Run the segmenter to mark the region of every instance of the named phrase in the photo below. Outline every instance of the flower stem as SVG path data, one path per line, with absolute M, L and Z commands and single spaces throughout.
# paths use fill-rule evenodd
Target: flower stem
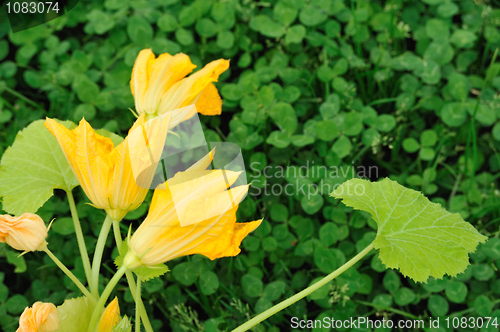
M 141 298 L 136 296 L 137 291 L 136 287 L 136 283 L 133 275 L 131 271 L 127 271 L 126 274 L 127 281 L 132 295 L 136 304 L 139 309 L 140 314 L 144 327 L 147 332 L 153 332 L 153 330 L 148 316 L 145 307 Z M 119 222 L 113 220 L 113 228 L 115 240 L 118 248 L 119 253 L 121 256 L 121 249 L 122 239 L 119 226 Z
M 70 278 L 85 296 L 95 304 L 96 303 L 96 299 L 95 298 L 80 281 L 55 255 L 47 248 L 45 248 L 44 251 L 65 274 Z
M 242 332 L 246 331 L 261 322 L 285 308 L 305 297 L 323 286 L 344 272 L 352 266 L 367 254 L 373 249 L 373 243 L 372 243 L 354 257 L 339 268 L 319 281 L 291 297 L 274 306 L 241 325 L 231 332 Z
M 127 271 L 126 273 L 126 277 L 128 282 L 131 293 L 133 296 L 137 306 L 140 308 L 140 313 L 141 317 L 144 327 L 147 332 L 153 332 L 153 331 L 147 312 L 143 303 L 142 298 L 137 298 L 136 295 L 137 290 L 136 287 L 135 281 L 133 275 L 131 271 Z
M 121 222 L 117 220 L 113 220 L 113 227 L 114 235 L 116 243 L 118 250 L 119 253 L 121 254 L 122 241 L 119 223 Z
M 141 328 L 139 327 L 141 326 L 140 321 L 141 321 L 140 316 L 141 309 L 139 305 L 137 303 L 139 301 L 136 301 L 136 316 L 135 315 L 136 323 L 136 332 L 140 332 Z M 141 278 L 139 275 L 137 278 L 136 298 L 138 300 L 142 299 L 141 298 Z
M 108 235 L 112 224 L 112 219 L 108 216 L 106 216 L 99 235 L 94 255 L 92 266 L 91 287 L 90 286 L 91 292 L 95 297 L 99 297 L 99 292 L 98 288 L 99 282 L 99 275 L 103 253 Z
M 90 323 L 88 327 L 88 332 L 94 332 L 99 319 L 101 314 L 108 299 L 112 291 L 118 283 L 120 279 L 126 272 L 126 267 L 121 267 L 109 282 L 99 299 L 95 307 L 91 317 Z
M 66 191 L 73 221 L 76 235 L 79 248 L 88 284 L 91 285 L 91 267 L 89 258 L 84 238 L 81 226 L 76 207 L 73 195 L 71 190 Z

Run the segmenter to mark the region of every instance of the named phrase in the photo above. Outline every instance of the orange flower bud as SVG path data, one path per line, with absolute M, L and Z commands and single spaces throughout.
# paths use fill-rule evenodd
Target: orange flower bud
M 112 332 L 113 327 L 119 322 L 120 318 L 120 313 L 118 300 L 115 296 L 115 298 L 107 307 L 103 313 L 98 324 L 97 328 L 97 332 Z
M 9 215 L 0 215 L 0 242 L 6 243 L 15 249 L 23 251 L 29 251 L 42 250 L 46 247 L 46 242 L 45 240 L 48 234 L 47 229 L 43 220 L 38 215 L 30 213 L 25 213 L 17 218 Z
M 58 313 L 56 307 L 51 303 L 47 303 L 37 302 L 33 304 L 32 308 L 28 307 L 25 309 L 20 318 L 20 326 L 16 332 L 54 332 L 59 330 L 59 322 Z

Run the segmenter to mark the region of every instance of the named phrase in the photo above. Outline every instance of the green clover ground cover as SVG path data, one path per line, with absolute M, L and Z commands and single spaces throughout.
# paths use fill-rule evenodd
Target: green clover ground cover
M 145 302 L 157 331 L 226 331 L 310 285 L 346 262 L 375 239 L 377 224 L 368 213 L 351 209 L 329 195 L 334 186 L 351 178 L 363 165 L 372 181 L 387 176 L 405 186 L 423 192 L 430 200 L 461 216 L 490 239 L 473 253 L 467 270 L 455 278 L 431 279 L 427 284 L 417 283 L 388 268 L 373 254 L 325 286 L 254 329 L 258 331 L 290 331 L 290 317 L 385 317 L 390 319 L 441 317 L 500 317 L 500 260 L 498 176 L 500 169 L 500 62 L 496 62 L 500 39 L 500 2 L 496 1 L 448 0 L 398 1 L 273 0 L 261 1 L 164 1 L 81 1 L 72 11 L 54 21 L 23 32 L 12 33 L 5 17 L 0 18 L 0 155 L 10 146 L 19 130 L 46 116 L 78 121 L 84 116 L 93 126 L 124 135 L 133 122 L 133 100 L 128 83 L 136 55 L 141 48 L 152 48 L 155 54 L 185 52 L 198 67 L 217 58 L 231 59 L 231 66 L 217 84 L 225 103 L 221 117 L 202 117 L 207 141 L 229 141 L 241 146 L 252 188 L 238 211 L 241 222 L 266 216 L 262 226 L 244 240 L 240 256 L 212 261 L 198 255 L 169 262 L 170 274 L 144 283 Z M 41 252 L 18 258 L 18 253 L 1 244 L 0 301 L 0 325 L 4 331 L 15 331 L 19 314 L 37 299 L 59 304 L 79 291 Z M 48 240 L 56 255 L 83 281 L 84 273 L 65 196 L 59 190 L 38 212 L 46 222 L 57 217 Z M 86 204 L 80 188 L 74 190 L 89 252 L 93 252 L 103 213 Z M 122 313 L 133 316 L 133 297 L 123 289 L 117 288 Z M 122 225 L 126 228 L 145 217 L 148 203 L 127 216 Z M 107 252 L 103 273 L 110 278 L 117 249 Z M 72 186 L 70 175 L 60 173 L 61 185 Z M 337 177 L 323 170 L 338 167 Z M 317 192 L 315 185 L 330 189 Z M 493 326 L 480 331 L 497 331 Z M 294 172 L 280 173 L 283 167 Z M 51 195 L 49 187 L 41 195 Z

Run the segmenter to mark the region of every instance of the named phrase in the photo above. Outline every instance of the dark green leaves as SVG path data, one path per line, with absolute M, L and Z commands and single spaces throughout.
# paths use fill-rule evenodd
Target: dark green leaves
M 148 43 L 152 40 L 153 34 L 153 29 L 149 23 L 143 18 L 137 16 L 133 16 L 128 20 L 127 27 L 127 32 L 131 40 L 136 43 L 140 45 L 144 45 Z M 168 22 L 163 23 L 168 27 Z

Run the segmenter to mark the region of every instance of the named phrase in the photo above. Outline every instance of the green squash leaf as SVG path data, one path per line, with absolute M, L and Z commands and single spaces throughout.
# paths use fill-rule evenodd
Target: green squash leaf
M 453 276 L 463 272 L 469 264 L 468 254 L 474 252 L 478 244 L 486 242 L 487 238 L 479 233 L 472 225 L 464 221 L 458 212 L 453 214 L 445 210 L 440 204 L 432 203 L 420 192 L 405 188 L 396 182 L 386 178 L 378 182 L 372 182 L 360 179 L 353 179 L 344 183 L 330 195 L 336 198 L 343 199 L 344 204 L 355 209 L 362 210 L 370 213 L 378 225 L 377 237 L 373 243 L 375 249 L 379 249 L 379 256 L 386 267 L 400 270 L 402 274 L 419 282 L 425 282 L 431 276 L 435 278 L 441 278 L 446 274 Z
M 43 125 L 44 120 L 37 120 L 18 133 L 13 145 L 6 150 L 0 162 L 0 197 L 2 197 L 3 210 L 11 214 L 18 215 L 26 212 L 35 213 L 53 194 L 54 189 L 72 190 L 78 183 L 57 141 Z M 69 121 L 62 122 L 67 128 L 74 128 L 75 124 Z
M 93 306 L 91 302 L 85 297 L 80 297 L 73 299 L 66 300 L 63 304 L 57 308 L 60 322 L 59 327 L 59 332 L 86 332 L 90 321 L 93 310 Z

